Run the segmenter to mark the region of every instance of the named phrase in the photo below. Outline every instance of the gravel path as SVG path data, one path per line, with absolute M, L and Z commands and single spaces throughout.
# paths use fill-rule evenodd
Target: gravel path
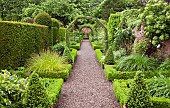
M 93 50 L 89 41 L 90 40 L 83 40 L 81 47 L 81 48 L 78 52 L 77 60 L 69 78 L 64 84 L 62 89 L 62 93 L 57 103 L 54 108 L 120 108 L 120 106 L 115 97 L 114 98 L 114 93 L 112 87 L 112 83 L 106 80 L 103 70 L 100 66 L 97 60 L 94 50 Z

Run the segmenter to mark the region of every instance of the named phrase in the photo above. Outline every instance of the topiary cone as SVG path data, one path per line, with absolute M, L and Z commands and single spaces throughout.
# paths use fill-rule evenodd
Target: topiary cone
M 149 93 L 146 87 L 146 85 L 144 81 L 144 74 L 143 76 L 142 72 L 137 72 L 135 77 L 134 82 L 132 86 L 129 94 L 129 98 L 127 102 L 127 107 L 130 108 L 152 108 L 152 104 L 150 98 Z
M 114 56 L 112 47 L 110 46 L 107 52 L 106 51 L 106 55 L 104 61 L 105 64 L 112 65 L 114 64 Z
M 74 62 L 73 61 L 71 54 L 71 53 L 68 47 L 65 47 L 65 49 L 63 55 L 64 56 L 65 56 L 68 62 L 70 63 Z

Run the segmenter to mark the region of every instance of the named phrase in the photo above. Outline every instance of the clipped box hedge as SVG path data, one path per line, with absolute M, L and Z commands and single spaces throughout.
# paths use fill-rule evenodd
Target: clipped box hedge
M 76 59 L 77 55 L 77 50 L 75 49 L 71 49 L 71 54 L 73 62 L 74 63 Z
M 10 67 L 18 67 L 24 65 L 25 61 L 29 58 L 32 53 L 37 53 L 43 49 L 46 49 L 53 44 L 51 30 L 46 26 L 32 24 L 15 22 L 5 21 L 0 21 L 0 55 L 1 59 L 0 64 L 0 69 L 4 69 Z
M 100 63 L 101 66 L 103 66 L 103 62 L 102 58 L 104 55 L 101 51 L 101 49 L 97 49 L 95 50 L 96 56 L 97 58 L 99 63 Z
M 116 68 L 118 66 L 114 65 L 106 65 L 104 68 L 104 72 L 107 79 L 113 81 L 116 79 L 133 79 L 136 74 L 136 71 L 129 72 L 117 71 Z M 170 72 L 168 71 L 145 71 L 147 72 L 143 72 L 145 77 L 144 78 L 148 79 L 149 78 L 153 78 L 151 77 L 158 76 L 156 77 L 160 76 L 160 74 L 165 76 L 166 77 L 170 77 Z
M 114 92 L 117 99 L 120 103 L 120 104 L 123 108 L 124 103 L 125 105 L 128 99 L 128 94 L 130 90 L 131 89 L 127 87 L 127 83 L 128 85 L 131 81 L 132 83 L 132 79 L 128 80 L 114 80 L 113 85 Z M 153 108 L 170 108 L 170 99 L 166 98 L 155 97 L 151 97 L 151 100 L 153 104 Z
M 71 71 L 72 67 L 71 63 L 70 65 L 69 63 L 68 66 L 64 69 L 66 70 L 59 71 L 55 72 L 57 71 L 53 72 L 37 72 L 40 77 L 43 78 L 61 78 L 65 80 L 67 80 Z
M 98 49 L 102 49 L 105 48 L 101 45 L 97 45 L 93 42 L 91 43 L 94 50 Z
M 80 43 L 75 44 L 77 45 L 70 45 L 70 49 L 71 48 L 75 49 L 80 50 Z
M 63 79 L 54 79 L 45 78 L 41 79 L 41 82 L 44 87 L 46 90 L 46 92 L 48 96 L 48 100 L 45 100 L 49 102 L 50 106 L 53 106 L 55 104 L 59 97 L 61 92 L 62 86 L 64 82 Z

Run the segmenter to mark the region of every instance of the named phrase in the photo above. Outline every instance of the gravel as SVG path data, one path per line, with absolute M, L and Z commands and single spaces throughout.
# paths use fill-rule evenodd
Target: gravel
M 97 60 L 94 50 L 93 50 L 89 41 L 90 40 L 83 40 L 81 47 L 81 48 L 78 52 L 77 60 L 76 61 L 73 69 L 68 80 L 65 82 L 63 86 L 61 95 L 58 101 L 54 107 L 55 108 L 120 108 L 120 104 L 117 102 L 115 97 L 114 94 L 112 86 L 112 82 L 106 80 L 103 69 L 100 66 Z

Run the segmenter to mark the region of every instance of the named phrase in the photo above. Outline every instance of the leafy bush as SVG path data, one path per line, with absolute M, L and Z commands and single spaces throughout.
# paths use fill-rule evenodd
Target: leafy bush
M 144 9 L 144 10 L 140 16 L 140 17 L 145 25 L 144 32 L 147 38 L 149 38 L 154 46 L 156 46 L 162 41 L 169 39 L 169 32 L 170 34 L 169 30 L 170 16 L 169 9 L 170 11 L 170 6 L 169 4 L 164 2 L 164 0 L 150 0 L 149 2 Z
M 53 45 L 55 45 L 55 44 L 60 42 L 60 38 L 59 33 L 60 23 L 57 19 L 53 18 L 51 18 L 52 24 L 53 40 Z
M 151 96 L 154 97 L 159 97 L 170 98 L 170 91 L 166 81 L 165 77 L 161 76 L 159 77 L 154 77 L 154 79 L 150 82 L 147 84 L 147 87 Z
M 19 108 L 19 106 L 22 107 L 23 93 L 24 89 L 25 91 L 27 81 L 24 79 L 20 79 L 15 75 L 11 75 L 10 72 L 6 71 L 8 70 L 2 70 L 4 71 L 0 72 L 0 107 L 2 108 L 9 107 L 13 108 L 11 107 Z
M 135 54 L 122 58 L 118 64 L 118 70 L 123 71 L 146 71 L 153 70 L 157 69 L 158 64 L 157 64 L 156 60 L 155 60 L 152 58 L 148 58 L 148 57 L 137 54 Z
M 51 32 L 48 28 L 49 27 L 38 25 L 25 23 L 13 22 L 3 21 L 1 22 L 0 23 L 0 31 L 4 31 L 2 32 L 0 32 L 0 40 L 1 38 L 0 47 L 0 54 L 1 58 L 0 65 L 0 69 L 5 69 L 9 67 L 13 67 L 12 68 L 23 66 L 28 58 L 30 58 L 30 55 L 33 53 L 37 53 L 41 51 L 42 49 L 46 49 L 50 46 L 52 45 L 52 41 Z
M 34 72 L 31 76 L 28 83 L 28 86 L 25 93 L 25 100 L 24 98 L 25 103 L 25 107 L 34 108 L 46 108 L 50 107 L 48 100 L 48 96 L 45 89 L 42 85 L 39 79 L 39 75 Z
M 110 46 L 106 54 L 104 62 L 105 64 L 112 65 L 114 64 L 114 56 L 112 47 Z
M 150 43 L 148 38 L 147 38 L 140 40 L 140 41 L 135 43 L 134 46 L 134 52 L 140 54 L 146 54 L 147 49 L 148 50 Z
M 39 13 L 34 19 L 35 23 L 37 24 L 49 26 L 51 27 L 52 23 L 50 15 L 48 13 L 42 12 L 44 13 Z
M 54 79 L 44 78 L 40 80 L 42 85 L 45 89 L 48 96 L 48 99 L 50 106 L 53 106 L 56 102 L 58 99 L 61 92 L 62 86 L 64 82 L 63 83 L 63 79 Z
M 114 51 L 114 58 L 115 60 L 119 60 L 121 58 L 126 55 L 126 51 L 124 49 L 120 50 Z
M 144 77 L 142 73 L 140 72 L 136 74 L 133 85 L 130 87 L 131 91 L 130 89 L 129 95 L 129 99 L 127 101 L 127 107 L 130 108 L 151 108 L 152 106 L 151 99 L 150 101 L 149 93 L 146 87 L 146 85 L 144 81 Z
M 63 55 L 67 60 L 69 63 L 72 63 L 73 61 L 71 54 L 71 53 L 68 47 L 65 47 L 65 49 Z
M 166 60 L 159 66 L 159 70 L 163 71 L 167 71 L 170 70 L 170 60 L 168 60 L 170 59 Z
M 63 55 L 65 47 L 65 44 L 63 43 L 59 43 L 51 47 L 51 50 L 58 53 L 59 55 Z
M 41 55 L 36 54 L 38 55 L 31 56 L 33 57 L 28 61 L 28 65 L 33 72 L 37 72 L 38 73 L 43 72 L 45 73 L 56 72 L 64 70 L 67 65 L 67 62 L 66 62 L 64 57 L 60 57 L 57 53 L 53 52 L 46 51 L 48 52 L 43 52 L 39 54 Z

